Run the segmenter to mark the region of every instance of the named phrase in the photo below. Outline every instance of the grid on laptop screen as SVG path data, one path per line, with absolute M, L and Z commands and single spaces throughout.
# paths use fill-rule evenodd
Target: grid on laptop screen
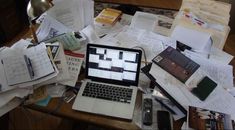
M 140 65 L 141 55 L 139 51 L 132 51 L 123 49 L 102 47 L 90 46 L 87 54 L 88 54 L 87 64 L 88 70 L 87 69 L 88 76 L 93 77 L 105 79 L 114 80 L 123 82 L 130 83 L 130 84 L 136 82 L 137 79 L 138 81 L 138 75 L 139 71 L 138 70 Z

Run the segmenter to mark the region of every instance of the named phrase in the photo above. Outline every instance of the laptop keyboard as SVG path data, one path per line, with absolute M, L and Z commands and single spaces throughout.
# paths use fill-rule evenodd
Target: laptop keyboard
M 108 100 L 113 101 L 119 102 L 126 103 L 130 104 L 131 100 L 132 92 L 133 90 L 129 88 L 125 88 L 119 87 L 108 85 L 96 83 L 87 82 L 87 83 L 83 92 L 82 96 L 84 96 L 96 98 Z

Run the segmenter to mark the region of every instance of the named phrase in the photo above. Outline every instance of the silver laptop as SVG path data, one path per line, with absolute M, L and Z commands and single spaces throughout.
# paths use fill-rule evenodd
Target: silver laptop
M 135 103 L 137 92 L 137 88 L 138 84 L 141 61 L 142 52 L 139 50 L 109 46 L 102 45 L 88 44 L 87 48 L 86 59 L 86 79 L 82 85 L 72 107 L 72 109 L 80 111 L 98 114 L 115 117 L 132 120 Z

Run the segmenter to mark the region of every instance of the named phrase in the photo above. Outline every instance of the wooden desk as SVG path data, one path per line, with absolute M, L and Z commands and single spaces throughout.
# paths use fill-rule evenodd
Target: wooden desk
M 36 105 L 28 105 L 27 107 L 33 110 L 39 111 L 40 112 L 49 113 L 53 115 L 71 120 L 75 121 L 76 122 L 83 122 L 100 126 L 110 129 L 119 129 L 132 130 L 136 130 L 141 129 L 135 124 L 134 120 L 130 121 L 125 120 L 111 117 L 94 114 L 83 112 L 77 111 L 72 109 L 72 107 L 74 100 L 69 103 L 66 103 L 58 98 L 54 98 L 49 102 L 48 106 L 44 107 Z M 134 113 L 134 115 L 138 114 L 141 110 L 142 100 L 142 92 L 140 91 L 138 91 L 136 101 Z M 183 121 L 184 120 L 177 120 L 179 121 L 175 121 L 173 125 L 174 130 L 178 130 L 181 128 Z M 57 111 L 53 112 L 60 102 L 61 103 L 62 103 Z M 84 74 L 80 75 L 78 80 L 80 80 L 84 78 Z
M 128 4 L 138 6 L 148 7 L 157 8 L 170 9 L 175 10 L 179 10 L 181 6 L 182 0 L 96 0 L 94 1 L 101 2 L 107 2 L 111 3 L 124 4 Z
M 72 107 L 73 101 L 69 103 L 67 103 L 63 102 L 59 110 L 50 114 L 57 116 L 71 120 L 79 122 L 83 122 L 100 126 L 110 129 L 120 129 L 135 130 L 140 128 L 132 121 L 128 121 L 120 119 L 104 116 L 93 114 L 83 112 L 72 110 Z M 48 113 L 49 112 L 53 111 L 60 101 L 58 98 L 53 98 L 50 102 L 47 107 L 43 107 L 35 105 L 32 105 L 28 106 L 28 108 L 42 112 Z M 135 108 L 135 112 L 139 111 L 140 109 L 140 108 L 142 97 L 140 92 L 138 92 L 138 94 Z
M 74 120 L 80 122 L 86 122 L 102 126 L 104 126 L 111 129 L 139 129 L 134 123 L 134 122 L 127 121 L 109 117 L 101 116 L 98 115 L 81 112 L 76 111 L 71 109 L 73 101 L 72 102 L 68 104 L 66 103 L 62 103 L 62 105 L 60 109 L 52 114 L 56 116 Z M 34 105 L 29 106 L 31 109 L 43 112 L 48 113 L 55 109 L 59 101 L 58 98 L 54 98 L 56 99 L 52 99 L 47 107 L 42 107 Z M 230 35 L 225 45 L 224 50 L 229 53 L 233 55 L 235 55 L 235 44 L 234 46 L 235 40 L 235 35 Z M 135 111 L 138 111 L 141 104 L 141 95 L 142 94 L 138 93 L 137 101 L 136 104 Z M 174 129 L 180 129 L 181 126 L 183 122 L 182 120 L 181 120 L 174 123 Z M 26 30 L 25 32 L 24 30 L 24 35 L 20 34 L 21 35 L 17 38 L 25 38 L 29 37 L 30 33 Z M 230 64 L 234 66 L 235 66 L 235 59 L 233 59 Z M 109 1 L 112 2 L 118 2 L 113 0 L 111 0 Z M 123 0 L 123 2 L 127 2 L 129 1 L 125 1 Z M 103 1 L 101 0 L 96 0 L 99 1 Z M 135 3 L 138 4 L 142 4 L 140 3 Z M 163 1 L 165 0 L 161 0 Z

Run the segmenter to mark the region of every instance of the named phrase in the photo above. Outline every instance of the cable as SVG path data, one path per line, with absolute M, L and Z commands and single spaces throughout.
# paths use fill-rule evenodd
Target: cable
M 144 55 L 145 65 L 147 65 L 148 61 L 147 63 L 147 59 L 145 51 L 142 47 L 138 46 L 134 46 L 133 48 L 137 48 L 141 49 Z

